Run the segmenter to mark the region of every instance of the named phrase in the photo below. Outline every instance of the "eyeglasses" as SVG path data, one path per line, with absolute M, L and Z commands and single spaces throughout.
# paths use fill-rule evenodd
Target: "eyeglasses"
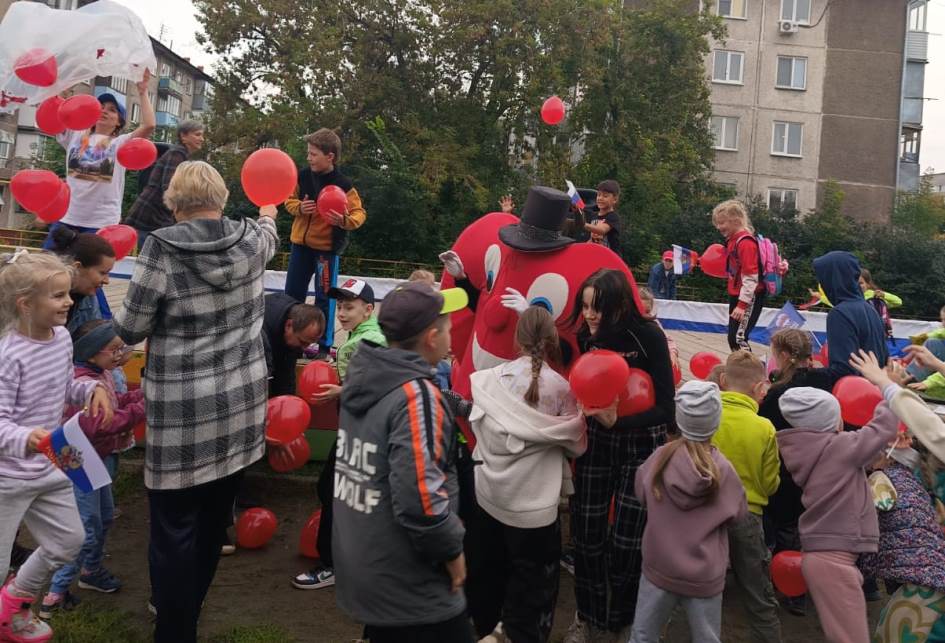
M 124 345 L 123 346 L 116 348 L 111 351 L 107 352 L 111 357 L 115 359 L 119 359 L 132 352 L 134 349 L 132 346 Z M 107 351 L 101 351 L 104 353 Z

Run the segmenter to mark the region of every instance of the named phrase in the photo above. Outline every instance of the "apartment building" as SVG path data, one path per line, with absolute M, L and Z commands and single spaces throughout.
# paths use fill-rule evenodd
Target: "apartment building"
M 711 90 L 716 155 L 714 173 L 717 181 L 733 186 L 740 196 L 761 195 L 772 208 L 790 208 L 804 212 L 818 207 L 826 181 L 836 181 L 845 194 L 844 210 L 860 220 L 888 219 L 898 189 L 912 190 L 918 186 L 925 65 L 927 61 L 926 0 L 713 0 L 712 9 L 725 21 L 728 36 L 723 42 L 713 42 L 706 64 Z
M 157 74 L 151 78 L 147 97 L 155 109 L 158 129 L 152 138 L 157 141 L 172 141 L 178 122 L 187 119 L 200 120 L 209 108 L 213 79 L 200 67 L 194 65 L 158 40 L 151 38 L 158 66 Z M 43 157 L 49 137 L 38 130 L 35 123 L 35 107 L 23 106 L 13 115 L 0 115 L 0 228 L 21 228 L 31 223 L 35 217 L 18 207 L 10 193 L 9 182 L 16 171 L 28 167 Z M 128 117 L 128 128 L 140 121 L 141 107 L 137 90 L 132 81 L 118 76 L 93 78 L 74 86 L 72 92 L 99 95 L 107 92 L 115 95 L 125 106 Z M 55 9 L 74 10 L 95 0 L 48 0 L 44 3 Z M 0 0 L 0 21 L 13 1 Z

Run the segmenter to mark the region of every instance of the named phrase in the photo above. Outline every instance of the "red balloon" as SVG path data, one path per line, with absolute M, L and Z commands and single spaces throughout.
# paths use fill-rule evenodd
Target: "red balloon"
M 286 445 L 300 436 L 309 426 L 311 419 L 311 411 L 309 405 L 298 396 L 284 395 L 273 398 L 268 401 L 267 416 L 266 439 L 271 443 Z
M 770 566 L 770 572 L 773 583 L 781 593 L 789 597 L 801 596 L 807 593 L 807 588 L 802 572 L 802 553 L 797 551 L 781 551 L 773 556 Z
M 625 389 L 620 395 L 617 410 L 618 416 L 635 415 L 652 409 L 655 405 L 655 391 L 651 376 L 643 370 L 635 368 L 630 368 L 627 383 Z
M 35 213 L 48 207 L 61 192 L 61 180 L 54 172 L 47 170 L 36 170 L 28 169 L 18 171 L 11 180 L 11 190 L 15 199 L 27 210 Z
M 317 539 L 321 518 L 321 508 L 314 511 L 310 516 L 303 527 L 300 535 L 299 548 L 300 555 L 309 558 L 318 559 L 319 555 L 317 547 Z
M 295 164 L 285 152 L 274 148 L 264 148 L 254 152 L 247 158 L 242 167 L 241 174 L 241 182 L 247 198 L 257 206 L 276 205 L 283 203 L 292 193 L 296 187 L 298 175 Z
M 141 420 L 133 429 L 133 435 L 136 443 L 140 444 L 144 444 L 146 437 L 146 420 Z
M 14 72 L 23 82 L 40 87 L 48 87 L 55 83 L 58 75 L 56 59 L 52 53 L 42 48 L 34 48 L 19 56 L 14 62 Z
M 337 385 L 340 383 L 336 369 L 331 365 L 323 361 L 313 361 L 304 367 L 300 376 L 297 388 L 299 397 L 308 402 L 314 394 L 321 392 L 322 385 L 327 384 Z
M 845 376 L 836 382 L 832 392 L 839 402 L 843 421 L 854 426 L 864 426 L 872 419 L 875 409 L 884 398 L 880 389 L 862 377 L 856 376 Z
M 700 258 L 699 265 L 703 272 L 708 275 L 719 278 L 728 278 L 728 265 L 727 267 L 728 254 L 725 246 L 718 244 L 711 244 L 703 253 Z
M 541 110 L 541 118 L 546 124 L 554 126 L 560 123 L 563 119 L 565 115 L 565 106 L 562 100 L 557 96 L 552 96 L 544 101 Z
M 576 360 L 569 374 L 570 387 L 576 398 L 584 407 L 590 409 L 607 407 L 615 401 L 620 393 L 626 389 L 630 369 L 623 357 L 612 351 L 606 350 L 596 350 L 583 355 Z
M 35 212 L 36 216 L 43 221 L 47 223 L 52 223 L 64 217 L 68 209 L 71 196 L 71 189 L 66 181 L 60 181 L 60 187 L 59 192 L 55 198 L 46 207 Z
M 721 357 L 713 353 L 704 351 L 694 354 L 690 360 L 690 370 L 695 377 L 701 380 L 705 380 L 708 376 L 714 367 L 722 363 Z
M 679 385 L 682 379 L 682 373 L 679 365 L 675 361 L 672 365 L 674 385 L 677 386 Z
M 277 523 L 276 517 L 273 512 L 267 509 L 257 507 L 248 509 L 239 516 L 236 526 L 237 540 L 240 547 L 251 549 L 260 548 L 267 544 L 276 531 Z
M 96 234 L 109 242 L 113 248 L 116 254 L 116 261 L 125 258 L 135 246 L 137 242 L 137 233 L 135 229 L 127 225 L 121 224 L 114 224 L 99 229 Z
M 60 96 L 56 95 L 46 99 L 40 105 L 36 112 L 35 118 L 37 126 L 40 130 L 49 135 L 55 135 L 64 131 L 66 127 L 59 117 L 59 110 L 64 101 Z
M 347 196 L 344 190 L 338 186 L 334 185 L 329 185 L 322 189 L 317 198 L 316 203 L 316 207 L 318 212 L 321 216 L 326 218 L 330 212 L 335 212 L 341 214 L 345 213 L 347 202 Z
M 126 142 L 118 149 L 116 157 L 118 162 L 126 168 L 130 170 L 142 170 L 152 165 L 157 160 L 157 149 L 153 142 L 147 139 L 141 138 L 135 138 Z
M 270 444 L 268 450 L 268 460 L 272 469 L 277 472 L 283 473 L 295 470 L 303 466 L 308 462 L 310 455 L 310 446 L 304 432 L 295 439 L 287 444 Z
M 58 114 L 60 120 L 68 130 L 82 130 L 92 128 L 101 116 L 102 107 L 96 97 L 88 95 L 75 95 L 62 102 Z

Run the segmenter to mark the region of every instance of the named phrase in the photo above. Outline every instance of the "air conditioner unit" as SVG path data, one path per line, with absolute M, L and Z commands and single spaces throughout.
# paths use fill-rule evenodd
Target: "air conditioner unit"
M 789 20 L 778 20 L 779 30 L 781 34 L 791 34 L 799 32 L 799 26 L 797 22 Z

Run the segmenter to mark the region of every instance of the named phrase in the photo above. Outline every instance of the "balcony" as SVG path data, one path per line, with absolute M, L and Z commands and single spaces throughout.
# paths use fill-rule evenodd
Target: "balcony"
M 156 125 L 159 127 L 177 127 L 178 123 L 178 118 L 176 115 L 163 111 L 158 111 L 156 114 Z
M 905 51 L 908 60 L 926 62 L 928 61 L 928 41 L 929 33 L 922 31 L 909 31 L 906 36 Z
M 184 89 L 182 85 L 172 77 L 160 77 L 158 85 L 158 92 L 165 94 L 172 94 L 179 97 L 184 95 Z

